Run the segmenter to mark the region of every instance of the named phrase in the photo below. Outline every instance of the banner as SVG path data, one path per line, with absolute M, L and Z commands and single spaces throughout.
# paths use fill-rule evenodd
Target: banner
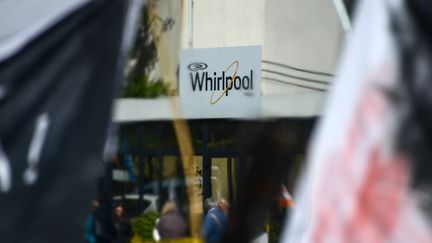
M 348 38 L 348 45 L 341 59 L 341 65 L 328 98 L 327 107 L 315 133 L 309 151 L 307 164 L 295 195 L 296 201 L 293 212 L 285 229 L 282 242 L 302 243 L 307 242 L 341 242 L 431 242 L 432 236 L 425 214 L 420 210 L 418 198 L 414 196 L 410 186 L 410 161 L 397 150 L 396 145 L 397 138 L 396 129 L 399 115 L 389 95 L 398 83 L 398 52 L 391 21 L 392 13 L 398 12 L 403 5 L 400 1 L 386 1 L 364 0 L 359 3 L 353 31 Z

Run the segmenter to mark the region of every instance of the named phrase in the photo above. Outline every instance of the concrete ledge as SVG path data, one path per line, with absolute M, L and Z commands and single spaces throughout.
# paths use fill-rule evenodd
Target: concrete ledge
M 286 96 L 262 96 L 262 107 L 261 118 L 295 118 L 319 116 L 321 113 L 326 93 L 312 91 L 293 94 Z M 173 115 L 171 102 L 169 97 L 162 97 L 164 98 L 148 99 L 117 99 L 114 104 L 113 121 L 118 123 L 129 122 L 147 121 L 168 120 L 173 120 Z M 188 117 L 182 117 L 186 119 L 208 119 L 208 117 L 196 117 L 192 118 Z M 244 117 L 235 117 L 232 119 L 249 119 Z M 179 97 L 172 97 L 178 102 L 179 102 Z

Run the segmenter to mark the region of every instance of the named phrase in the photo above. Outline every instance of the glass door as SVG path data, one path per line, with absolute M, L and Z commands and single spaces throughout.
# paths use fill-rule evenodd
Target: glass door
M 212 196 L 215 200 L 224 199 L 230 201 L 228 202 L 233 202 L 235 199 L 236 186 L 237 170 L 237 159 L 232 157 L 211 157 L 211 192 Z

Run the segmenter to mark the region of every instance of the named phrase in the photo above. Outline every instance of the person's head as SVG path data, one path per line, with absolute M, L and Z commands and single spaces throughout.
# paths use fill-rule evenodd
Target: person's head
M 208 211 L 213 208 L 217 206 L 217 201 L 216 203 L 215 199 L 211 198 L 207 198 L 205 201 L 205 207 L 206 211 Z
M 228 214 L 229 208 L 229 203 L 224 199 L 220 199 L 217 204 L 218 209 L 222 211 L 223 213 Z
M 124 212 L 124 210 L 122 206 L 120 205 L 118 205 L 115 209 L 115 216 L 119 218 L 121 218 L 123 216 Z
M 178 209 L 177 208 L 174 202 L 172 201 L 167 201 L 163 206 L 161 211 L 162 215 L 164 215 L 168 213 L 174 212 Z
M 100 205 L 98 201 L 99 200 L 94 199 L 96 200 L 92 200 L 91 207 L 91 211 L 92 211 L 96 210 L 99 206 Z

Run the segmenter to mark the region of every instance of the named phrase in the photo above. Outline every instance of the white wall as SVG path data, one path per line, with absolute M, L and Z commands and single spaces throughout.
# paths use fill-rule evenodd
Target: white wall
M 266 1 L 265 10 L 266 15 L 265 22 L 265 38 L 263 50 L 263 60 L 267 60 L 305 69 L 333 73 L 336 65 L 344 34 L 337 13 L 331 0 L 272 0 Z M 300 92 L 317 92 L 306 89 L 264 80 L 263 82 L 263 91 L 265 95 L 287 95 Z M 330 78 L 318 75 L 313 75 L 263 63 L 263 69 L 268 69 L 292 75 L 315 79 L 326 80 L 331 80 Z M 306 82 L 280 75 L 263 72 L 262 76 L 314 87 L 325 88 L 328 85 L 315 85 L 310 82 Z
M 262 45 L 264 41 L 265 0 L 193 0 L 193 48 L 200 48 L 236 46 L 252 45 Z M 184 16 L 184 31 L 182 47 L 188 47 L 187 36 L 189 29 L 187 23 L 187 10 Z M 183 6 L 187 9 L 187 3 Z

